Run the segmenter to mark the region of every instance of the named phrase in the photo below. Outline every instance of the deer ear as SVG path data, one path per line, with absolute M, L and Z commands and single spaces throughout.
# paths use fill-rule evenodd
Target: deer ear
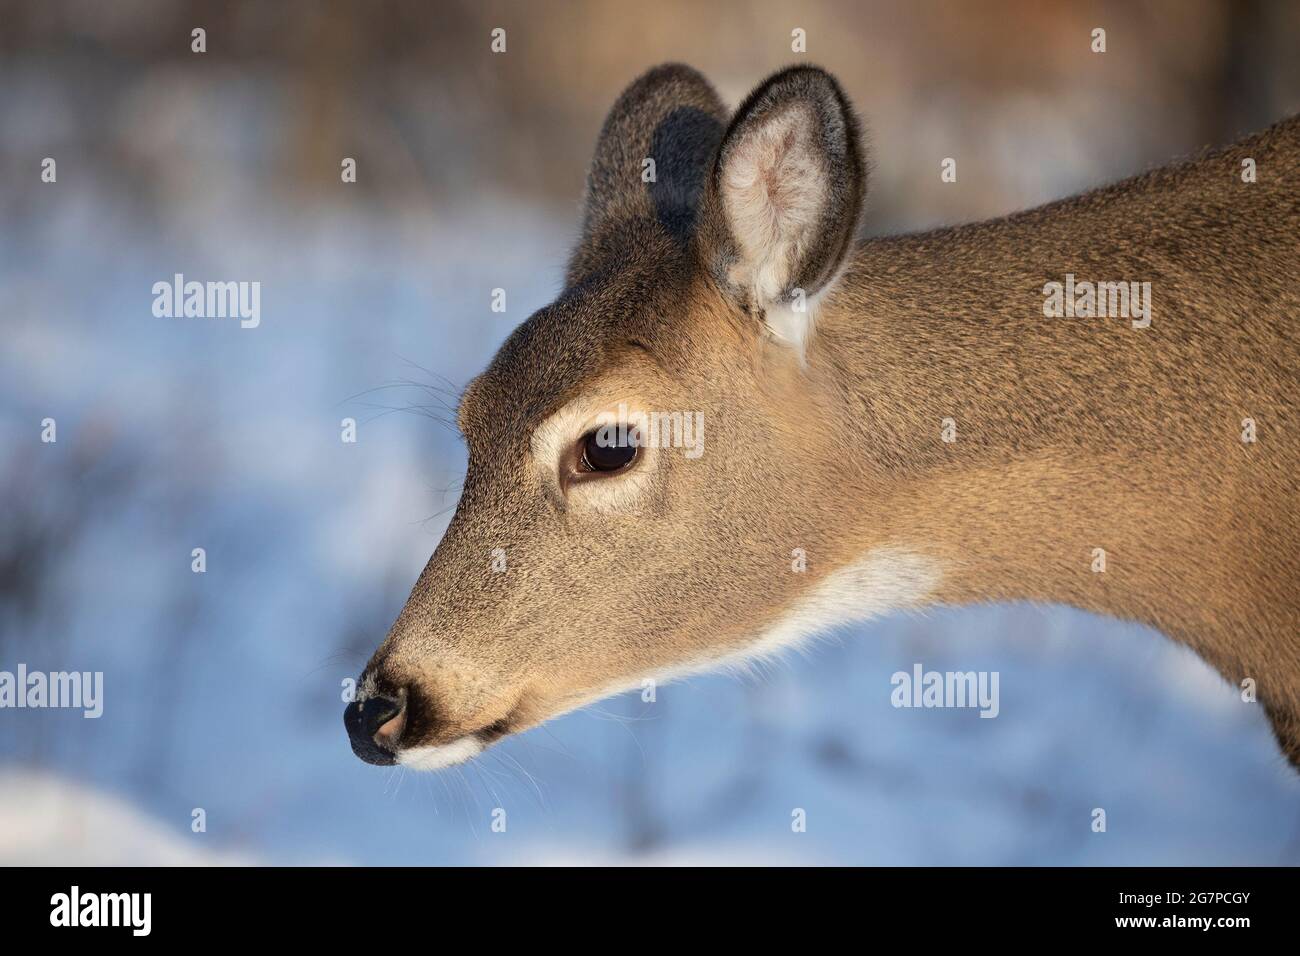
M 800 66 L 781 71 L 760 85 L 741 105 L 723 139 L 715 165 L 711 186 L 717 232 L 708 239 L 710 266 L 721 283 L 734 292 L 748 309 L 761 311 L 774 335 L 802 350 L 811 329 L 814 296 L 832 284 L 854 239 L 866 186 L 866 170 L 857 118 L 835 79 L 822 69 Z
M 700 73 L 683 64 L 667 64 L 651 69 L 633 82 L 620 96 L 609 112 L 598 138 L 588 176 L 582 236 L 569 264 L 569 284 L 574 284 L 599 267 L 606 258 L 643 247 L 649 230 L 684 247 L 694 233 L 697 213 L 728 118 L 727 111 L 711 85 Z

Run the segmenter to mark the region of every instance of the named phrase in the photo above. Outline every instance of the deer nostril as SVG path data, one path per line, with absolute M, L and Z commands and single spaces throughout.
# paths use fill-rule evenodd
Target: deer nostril
M 405 722 L 406 712 L 403 708 L 379 726 L 373 735 L 375 742 L 382 748 L 390 750 L 396 750 L 396 744 L 400 739 Z
M 396 761 L 394 748 L 404 722 L 403 704 L 398 700 L 382 696 L 372 696 L 360 701 L 354 701 L 345 708 L 344 722 L 354 753 L 364 761 L 378 765 L 393 765 Z

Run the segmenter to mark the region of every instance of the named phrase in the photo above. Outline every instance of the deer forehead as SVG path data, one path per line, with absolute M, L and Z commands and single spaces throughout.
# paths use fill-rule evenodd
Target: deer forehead
M 692 355 L 689 327 L 697 313 L 703 314 L 701 294 L 685 279 L 680 261 L 670 260 L 660 270 L 647 263 L 628 264 L 626 268 L 578 290 L 567 290 L 556 302 L 532 315 L 507 338 L 486 370 L 464 389 L 457 412 L 458 425 L 469 440 L 482 433 L 498 441 L 503 428 L 513 424 L 530 435 L 546 417 L 575 399 L 603 391 L 620 401 L 609 380 L 622 373 L 627 388 L 652 386 L 681 371 Z

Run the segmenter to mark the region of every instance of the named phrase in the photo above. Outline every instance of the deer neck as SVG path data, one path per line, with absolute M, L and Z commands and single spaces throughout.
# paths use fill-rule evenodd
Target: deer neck
M 856 533 L 864 548 L 883 545 L 927 556 L 940 571 L 931 600 L 947 604 L 1006 599 L 1062 603 L 1152 624 L 1170 633 L 1192 632 L 1223 616 L 1235 599 L 1233 582 L 1212 580 L 1230 562 L 1203 560 L 1208 535 L 1227 541 L 1233 532 L 1214 494 L 1206 494 L 1204 471 L 1231 476 L 1232 422 L 1215 421 L 1224 434 L 1211 438 L 1199 394 L 1183 383 L 1169 355 L 1157 358 L 1161 327 L 1138 328 L 1124 316 L 1073 319 L 1044 317 L 1044 283 L 1067 276 L 1066 260 L 1049 252 L 1070 226 L 1057 220 L 1050 235 L 1013 221 L 864 244 L 818 316 L 808 371 L 822 389 L 830 416 L 856 426 L 866 469 L 881 484 L 846 488 L 842 512 L 863 518 Z M 1151 274 L 1146 264 L 1117 254 L 1097 258 L 1079 281 L 1129 281 Z

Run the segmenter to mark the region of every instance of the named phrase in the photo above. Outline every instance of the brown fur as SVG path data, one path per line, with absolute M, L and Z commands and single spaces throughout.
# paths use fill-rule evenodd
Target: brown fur
M 584 230 L 563 295 L 516 330 L 461 402 L 470 463 L 457 513 L 366 675 L 380 693 L 408 692 L 403 746 L 442 744 L 476 732 L 485 743 L 542 721 L 621 682 L 745 648 L 831 573 L 878 547 L 902 544 L 935 560 L 944 572 L 935 601 L 1026 600 L 1063 603 L 1150 624 L 1194 649 L 1234 683 L 1254 677 L 1286 755 L 1300 766 L 1300 523 L 1296 429 L 1300 238 L 1300 121 L 1292 119 L 1222 152 L 1002 220 L 858 244 L 826 295 L 804 358 L 765 332 L 760 301 L 728 284 L 738 252 L 720 203 L 717 158 L 756 115 L 743 109 L 724 136 L 725 114 L 708 84 L 687 67 L 659 67 L 628 89 L 607 119 L 593 164 Z M 708 451 L 696 461 L 661 453 L 638 464 L 641 492 L 613 514 L 565 491 L 532 454 L 533 430 L 565 404 L 585 396 L 591 403 L 703 411 Z M 823 281 L 865 185 L 852 115 L 833 81 L 818 71 L 800 71 L 771 80 L 778 95 L 816 97 L 815 111 L 842 110 L 841 140 L 822 144 L 842 205 L 801 267 Z M 1152 326 L 1134 330 L 1126 319 L 1044 318 L 1042 286 L 1070 272 L 1082 279 L 1152 282 Z M 663 151 L 659 186 L 640 182 L 640 158 Z M 1240 181 L 1241 158 L 1257 160 L 1259 182 Z M 1243 417 L 1258 422 L 1258 443 L 1239 441 Z M 794 547 L 807 549 L 808 573 L 790 573 Z M 940 441 L 941 419 L 956 420 L 958 441 Z M 1094 547 L 1109 553 L 1106 573 L 1090 570 Z M 491 549 L 505 549 L 508 572 L 491 571 Z
M 862 245 L 816 339 L 861 439 L 897 479 L 882 515 L 894 531 L 929 541 L 962 570 L 947 576 L 941 597 L 948 602 L 1019 599 L 1064 603 L 1149 624 L 1193 648 L 1234 684 L 1253 677 L 1286 756 L 1300 765 L 1300 452 L 1297 440 L 1300 371 L 1300 119 L 1293 118 L 1228 149 L 1007 219 Z M 1140 331 L 1123 319 L 1043 318 L 1041 286 L 1069 271 L 1081 277 L 1146 279 L 1152 282 L 1153 323 Z M 957 419 L 960 439 L 949 445 L 932 439 L 941 417 Z M 1095 546 L 1108 551 L 1108 571 L 1093 574 L 1088 557 Z M 1241 159 L 1257 161 L 1259 182 L 1241 182 Z M 1258 422 L 1257 443 L 1239 440 L 1245 416 Z

